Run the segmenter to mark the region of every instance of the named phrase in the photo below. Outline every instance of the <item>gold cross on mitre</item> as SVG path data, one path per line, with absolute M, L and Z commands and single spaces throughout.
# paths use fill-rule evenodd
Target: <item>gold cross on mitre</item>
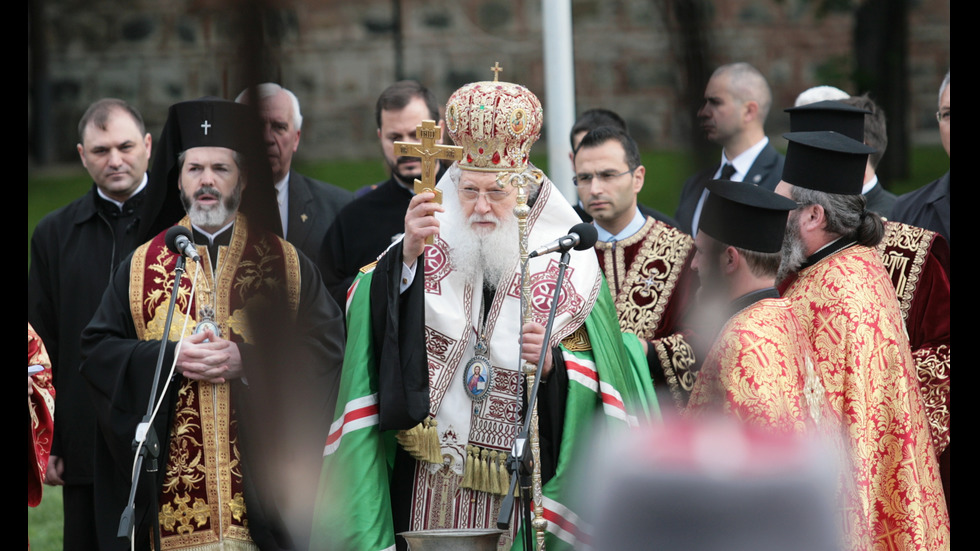
M 499 62 L 495 62 L 494 66 L 489 69 L 494 72 L 494 78 L 493 82 L 498 82 L 499 72 L 503 71 L 503 68 L 499 66 Z
M 463 147 L 442 145 L 436 143 L 441 137 L 442 128 L 431 120 L 423 120 L 416 130 L 416 135 L 421 143 L 401 142 L 394 142 L 395 154 L 401 156 L 421 158 L 421 172 L 422 180 L 414 179 L 414 193 L 433 192 L 435 195 L 434 202 L 442 204 L 442 191 L 436 189 L 435 177 L 436 173 L 435 166 L 437 160 L 449 160 L 458 161 L 463 159 Z M 426 244 L 434 243 L 434 237 L 426 238 Z

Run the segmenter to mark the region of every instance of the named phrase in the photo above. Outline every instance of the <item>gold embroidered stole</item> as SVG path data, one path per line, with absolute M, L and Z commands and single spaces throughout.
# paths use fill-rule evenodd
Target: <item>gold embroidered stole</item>
M 600 263 L 614 298 L 621 328 L 625 332 L 631 332 L 643 339 L 650 340 L 662 337 L 663 319 L 683 271 L 693 250 L 693 240 L 686 234 L 651 218 L 647 218 L 645 225 L 636 234 L 618 242 L 597 242 L 596 246 Z
M 247 549 L 253 547 L 247 526 L 237 425 L 231 403 L 231 384 L 202 383 L 181 378 L 169 438 L 169 455 L 160 496 L 160 528 L 163 549 L 208 549 L 218 545 Z M 271 300 L 286 300 L 292 312 L 297 312 L 300 290 L 299 260 L 294 249 L 272 234 L 250 233 L 244 216 L 238 213 L 230 245 L 220 248 L 218 270 L 214 270 L 206 245 L 197 246 L 202 263 L 189 262 L 180 286 L 170 336 L 171 341 L 179 340 L 185 317 L 190 316 L 184 335 L 190 335 L 198 320 L 201 309 L 210 305 L 223 337 L 237 343 L 253 342 L 247 317 L 249 308 Z M 167 250 L 162 233 L 134 252 L 131 269 L 130 300 L 134 323 L 140 340 L 162 339 L 177 256 Z M 192 281 L 199 270 L 195 297 L 190 297 Z M 179 224 L 189 228 L 189 220 L 185 217 Z
M 914 358 L 936 452 L 940 454 L 950 443 L 950 348 L 948 340 L 940 344 L 932 340 L 936 336 L 924 334 L 927 328 L 935 329 L 940 326 L 930 318 L 922 319 L 913 315 L 910 322 L 910 313 L 917 309 L 927 308 L 928 300 L 941 301 L 948 298 L 949 288 L 942 289 L 943 296 L 927 286 L 920 285 L 929 265 L 927 261 L 937 235 L 935 232 L 903 223 L 888 221 L 885 225 L 885 234 L 877 249 L 895 287 L 903 318 L 907 325 L 912 343 Z M 935 304 L 935 308 L 939 309 L 949 305 Z
M 683 336 L 675 332 L 677 322 L 686 305 L 673 299 L 685 291 L 679 288 L 684 285 L 694 248 L 693 238 L 681 231 L 648 217 L 643 227 L 632 236 L 617 242 L 597 242 L 596 249 L 601 266 L 613 296 L 621 329 L 651 342 L 659 360 L 670 392 L 678 408 L 683 408 L 694 385 L 696 357 L 693 349 Z

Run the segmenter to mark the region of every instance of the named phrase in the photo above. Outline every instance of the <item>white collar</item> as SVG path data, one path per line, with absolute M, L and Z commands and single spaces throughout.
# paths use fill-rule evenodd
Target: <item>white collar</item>
M 192 223 L 192 227 L 197 231 L 206 237 L 209 241 L 209 245 L 214 243 L 215 238 L 223 233 L 233 226 L 235 222 L 235 218 L 233 218 L 231 222 L 217 231 L 212 234 L 204 230 L 198 226 Z
M 98 194 L 101 198 L 106 200 L 115 205 L 121 210 L 123 209 L 124 202 L 119 201 L 108 196 L 96 185 L 96 190 Z M 127 200 L 134 196 L 145 188 L 148 181 L 148 176 L 144 173 L 142 180 L 140 184 L 133 193 L 130 194 Z
M 621 241 L 630 237 L 642 229 L 646 222 L 646 218 L 637 208 L 634 216 L 630 223 L 621 231 L 616 236 L 599 226 L 593 219 L 593 224 L 596 228 L 598 235 L 598 240 L 604 242 Z
M 862 194 L 865 195 L 871 191 L 878 183 L 878 179 L 876 173 L 870 180 L 863 185 L 862 190 Z
M 745 177 L 759 155 L 769 142 L 769 138 L 764 136 L 762 140 L 746 150 L 732 160 L 728 160 L 723 149 L 721 156 L 721 163 L 715 174 L 716 178 L 720 176 L 721 168 L 726 164 L 732 164 L 737 171 L 731 176 L 730 181 L 743 182 Z
M 284 178 L 275 184 L 277 203 L 284 237 L 287 233 L 288 229 L 288 186 L 290 177 L 290 173 L 288 170 Z

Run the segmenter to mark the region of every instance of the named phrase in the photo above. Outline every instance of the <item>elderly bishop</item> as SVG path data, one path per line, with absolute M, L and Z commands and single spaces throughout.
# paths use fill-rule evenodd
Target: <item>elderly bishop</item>
M 603 411 L 606 423 L 629 425 L 640 415 L 651 383 L 634 366 L 646 367 L 637 341 L 625 348 L 610 296 L 592 251 L 573 251 L 557 307 L 557 317 L 550 342 L 544 343 L 544 326 L 556 282 L 558 259 L 546 255 L 531 259 L 528 269 L 530 322 L 522 322 L 518 213 L 526 214 L 528 242 L 537 246 L 567 233 L 579 217 L 546 177 L 528 162 L 528 151 L 539 136 L 543 113 L 537 98 L 525 86 L 496 81 L 471 83 L 454 92 L 446 108 L 446 127 L 464 154 L 438 183 L 445 204 L 434 203 L 434 192 L 421 192 L 412 199 L 405 220 L 405 236 L 355 281 L 348 307 L 349 336 L 340 397 L 327 443 L 312 545 L 317 548 L 386 549 L 405 545 L 395 534 L 407 530 L 493 528 L 510 478 L 504 464 L 523 417 L 528 414 L 521 401 L 526 386 L 520 358 L 536 363 L 543 346 L 547 348 L 540 401 L 540 467 L 543 483 L 543 517 L 547 522 L 547 547 L 575 545 L 585 532 L 569 496 L 573 446 L 581 441 L 596 411 Z M 518 522 L 514 518 L 500 545 L 515 539 Z M 514 210 L 526 193 L 527 209 Z

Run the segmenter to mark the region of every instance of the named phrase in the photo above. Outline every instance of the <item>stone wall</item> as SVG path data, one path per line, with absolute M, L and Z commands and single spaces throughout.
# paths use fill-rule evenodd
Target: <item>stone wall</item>
M 117 96 L 133 103 L 143 112 L 151 132 L 158 133 L 170 103 L 205 95 L 234 97 L 244 84 L 241 28 L 236 15 L 247 11 L 242 2 L 223 0 L 124 1 L 115 0 L 49 0 L 43 7 L 46 19 L 43 29 L 50 87 L 51 139 L 59 160 L 73 160 L 76 122 L 88 103 L 103 96 Z M 298 93 L 305 118 L 300 156 L 311 158 L 370 158 L 378 156 L 373 107 L 378 94 L 396 78 L 392 0 L 280 0 L 267 2 L 261 39 L 271 46 L 257 65 L 266 80 L 277 80 Z M 680 1 L 573 0 L 577 111 L 600 106 L 618 110 L 628 121 L 635 136 L 645 147 L 682 148 L 690 141 L 692 108 L 702 91 L 684 92 L 674 8 Z M 401 0 L 404 76 L 426 82 L 443 102 L 459 84 L 492 77 L 489 67 L 497 60 L 505 69 L 500 78 L 522 83 L 544 97 L 540 2 L 528 0 Z M 774 107 L 768 131 L 776 136 L 787 124 L 781 108 L 789 105 L 800 90 L 823 82 L 848 88 L 852 62 L 853 13 L 840 11 L 816 19 L 812 0 L 733 0 L 707 3 L 709 66 L 746 59 L 767 75 L 774 90 Z M 935 134 L 936 88 L 949 63 L 950 0 L 920 0 L 911 7 L 910 73 L 913 102 L 911 127 Z M 32 51 L 29 47 L 29 87 L 38 81 L 30 72 Z

